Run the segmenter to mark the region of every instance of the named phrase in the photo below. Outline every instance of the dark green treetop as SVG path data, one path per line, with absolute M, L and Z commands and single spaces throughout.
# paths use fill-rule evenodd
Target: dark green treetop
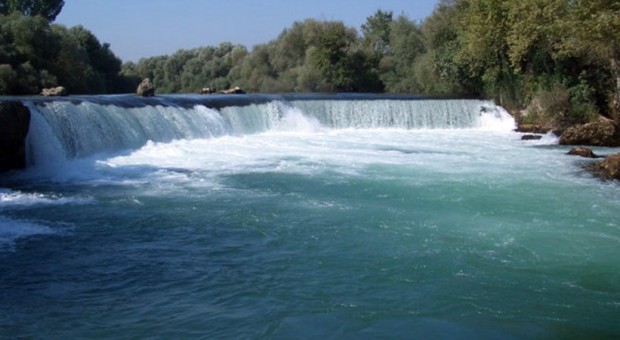
M 64 5 L 64 0 L 0 0 L 0 14 L 6 15 L 16 11 L 20 12 L 28 16 L 34 16 L 41 15 L 49 21 L 54 21 L 55 19 L 61 11 Z

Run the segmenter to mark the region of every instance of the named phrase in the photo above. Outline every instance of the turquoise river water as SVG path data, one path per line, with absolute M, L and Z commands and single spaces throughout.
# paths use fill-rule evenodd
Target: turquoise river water
M 205 338 L 359 339 L 368 338 L 619 338 L 620 334 L 620 189 L 617 183 L 598 180 L 581 168 L 588 160 L 570 157 L 551 134 L 538 141 L 520 141 L 521 134 L 513 132 L 514 120 L 502 109 L 487 101 L 307 95 L 295 97 L 245 96 L 238 102 L 216 97 L 213 102 L 193 96 L 166 96 L 142 101 L 128 97 L 87 97 L 64 100 L 24 100 L 32 111 L 27 170 L 2 175 L 0 182 L 0 338 Z M 600 155 L 619 151 L 611 149 L 595 149 Z

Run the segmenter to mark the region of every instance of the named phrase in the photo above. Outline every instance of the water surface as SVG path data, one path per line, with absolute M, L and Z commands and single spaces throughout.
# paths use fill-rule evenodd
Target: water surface
M 565 156 L 567 149 L 556 145 L 555 137 L 546 136 L 540 141 L 522 141 L 503 111 L 486 102 L 414 103 L 426 107 L 421 115 L 408 103 L 393 102 L 299 101 L 272 101 L 237 107 L 133 107 L 83 103 L 32 104 L 36 136 L 30 136 L 30 170 L 2 177 L 0 193 L 0 333 L 2 337 L 107 338 L 167 337 L 172 338 L 521 338 L 618 337 L 620 333 L 620 225 L 620 195 L 616 183 L 597 180 L 580 168 L 586 160 Z M 92 137 L 116 124 L 121 126 L 107 145 Z M 455 106 L 466 115 L 451 116 Z M 600 149 L 595 151 L 604 155 L 618 150 Z M 91 118 L 73 116 L 92 112 Z

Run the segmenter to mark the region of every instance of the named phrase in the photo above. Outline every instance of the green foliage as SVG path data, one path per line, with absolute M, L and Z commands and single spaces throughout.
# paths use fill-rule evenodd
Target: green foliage
M 567 7 L 565 0 L 549 0 L 545 1 L 533 0 L 524 0 L 510 4 L 508 11 L 508 19 L 510 25 L 506 39 L 509 49 L 508 55 L 512 65 L 516 72 L 535 73 L 548 73 L 553 72 L 554 64 L 553 57 L 555 47 L 561 39 L 562 31 L 561 22 L 565 20 Z
M 521 1 L 497 0 L 454 0 L 441 2 L 432 15 L 424 21 L 422 28 L 428 51 L 434 62 L 429 62 L 429 57 L 419 58 L 414 70 L 419 70 L 420 77 L 435 77 L 442 83 L 450 86 L 441 86 L 440 91 L 448 90 L 454 93 L 479 94 L 493 99 L 510 108 L 521 108 L 528 106 L 533 109 L 532 115 L 559 125 L 571 124 L 590 120 L 596 111 L 611 116 L 620 117 L 620 3 L 610 0 L 576 1 L 554 0 L 525 0 Z M 439 90 L 422 86 L 422 91 L 433 92 Z
M 112 52 L 107 44 L 101 45 L 94 35 L 82 27 L 67 28 L 60 25 L 52 25 L 41 16 L 26 16 L 18 12 L 13 12 L 9 15 L 0 15 L 0 94 L 35 94 L 45 87 L 63 85 L 72 93 L 104 93 L 124 91 L 123 80 L 119 75 L 121 62 Z
M 598 115 L 598 110 L 592 99 L 593 91 L 591 87 L 585 83 L 581 83 L 571 87 L 565 85 L 560 83 L 556 83 L 549 87 L 541 87 L 536 93 L 530 103 L 528 110 L 529 113 L 526 122 L 539 124 L 553 128 L 565 128 L 572 125 L 587 123 L 595 120 Z
M 28 16 L 41 16 L 50 21 L 54 21 L 57 16 L 61 11 L 64 5 L 64 0 L 0 0 L 0 14 L 6 15 L 15 12 L 19 12 Z
M 373 55 L 373 57 L 379 59 L 390 52 L 391 25 L 393 18 L 393 12 L 386 12 L 379 10 L 372 16 L 367 18 L 367 22 L 361 26 L 363 37 L 362 43 L 365 49 L 369 50 Z
M 567 88 L 559 84 L 557 84 L 550 88 L 541 88 L 536 95 L 532 102 L 534 106 L 529 110 L 532 114 L 537 116 L 539 120 L 541 119 L 551 126 L 560 125 L 562 120 L 567 116 L 570 109 L 570 94 Z
M 604 69 L 609 77 L 606 86 L 609 112 L 609 116 L 620 122 L 620 2 L 613 0 L 577 0 L 571 2 L 563 28 L 566 36 L 558 45 L 559 55 L 580 59 L 590 69 Z
M 415 65 L 418 58 L 426 52 L 425 42 L 420 29 L 414 22 L 403 16 L 399 16 L 396 20 L 390 22 L 389 51 L 383 55 L 379 65 L 379 74 L 388 92 L 405 93 L 419 93 L 423 89 L 416 73 Z
M 509 48 L 506 38 L 509 28 L 509 23 L 507 18 L 508 8 L 513 2 L 508 0 L 470 0 L 459 2 L 460 17 L 458 29 L 459 49 L 455 60 L 457 64 L 467 64 L 469 68 L 471 77 L 481 80 L 483 85 L 483 94 L 496 99 L 503 105 L 516 106 L 519 100 L 516 91 L 520 85 L 512 69 L 509 58 Z
M 402 15 L 394 19 L 392 12 L 377 10 L 361 27 L 361 36 L 341 22 L 309 20 L 295 23 L 284 31 L 273 41 L 257 46 L 251 52 L 236 46 L 235 58 L 229 44 L 181 53 L 170 56 L 145 59 L 136 64 L 128 64 L 123 74 L 137 78 L 151 77 L 159 87 L 172 92 L 190 92 L 206 86 L 218 89 L 233 85 L 260 92 L 355 91 L 469 95 L 489 97 L 510 108 L 523 108 L 534 100 L 551 101 L 549 93 L 559 95 L 558 87 L 564 89 L 569 98 L 558 96 L 569 108 L 560 111 L 556 102 L 545 106 L 547 110 L 556 110 L 557 121 L 586 121 L 593 111 L 603 111 L 613 103 L 612 91 L 620 63 L 609 63 L 618 53 L 618 2 L 608 0 L 580 1 L 569 2 L 562 0 L 526 0 L 519 2 L 504 0 L 441 0 L 432 15 L 419 24 Z M 585 20 L 594 27 L 587 27 L 578 20 Z
M 434 12 L 420 24 L 402 15 L 395 18 L 392 12 L 380 10 L 369 16 L 359 32 L 338 21 L 320 21 L 312 19 L 294 23 L 272 41 L 256 46 L 250 52 L 246 47 L 229 43 L 179 51 L 172 55 L 148 58 L 122 65 L 106 44 L 101 44 L 94 35 L 83 27 L 67 28 L 49 23 L 62 8 L 63 1 L 25 0 L 0 0 L 0 26 L 0 94 L 37 93 L 41 87 L 60 84 L 68 87 L 71 93 L 132 92 L 142 78 L 151 78 L 160 93 L 195 92 L 206 87 L 216 90 L 239 86 L 250 92 L 308 92 L 349 91 L 463 95 L 491 98 L 511 109 L 530 109 L 527 119 L 558 126 L 590 121 L 598 112 L 620 120 L 620 3 L 616 0 L 440 0 Z
M 245 47 L 224 43 L 217 47 L 206 47 L 185 51 L 179 51 L 173 55 L 143 59 L 136 64 L 128 63 L 123 66 L 122 74 L 138 79 L 148 77 L 153 81 L 160 92 L 195 92 L 205 87 L 220 90 L 235 86 L 239 86 L 250 92 L 307 92 L 342 91 L 380 91 L 384 88 L 372 64 L 371 58 L 367 52 L 360 48 L 356 31 L 347 27 L 341 22 L 322 22 L 310 19 L 303 22 L 295 22 L 291 28 L 284 30 L 276 40 L 255 47 L 251 53 Z
M 326 79 L 332 90 L 337 91 L 349 91 L 352 87 L 353 70 L 349 65 L 349 61 L 347 57 L 347 50 L 351 42 L 347 41 L 346 30 L 342 23 L 335 23 L 320 36 L 313 59 L 316 67 L 321 73 L 324 79 Z
M 1 62 L 4 70 L 0 75 L 0 83 L 6 84 L 1 88 L 7 94 L 25 94 L 38 92 L 38 87 L 47 85 L 53 79 L 47 70 L 51 69 L 55 64 L 46 56 L 55 57 L 58 53 L 58 46 L 53 38 L 47 21 L 41 17 L 27 17 L 17 12 L 7 16 L 0 16 L 0 36 L 2 36 L 0 51 L 2 57 Z
M 422 93 L 437 94 L 458 94 L 475 95 L 481 92 L 480 80 L 471 76 L 470 65 L 457 59 L 461 46 L 457 30 L 460 13 L 454 1 L 442 0 L 438 5 L 432 15 L 426 18 L 422 24 L 420 29 L 427 49 L 425 53 L 417 59 L 414 68 L 417 72 Z

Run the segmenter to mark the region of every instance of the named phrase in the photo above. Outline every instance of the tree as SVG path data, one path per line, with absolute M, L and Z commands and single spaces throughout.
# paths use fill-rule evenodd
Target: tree
M 507 16 L 507 9 L 512 1 L 506 0 L 468 0 L 457 3 L 461 13 L 458 34 L 460 45 L 459 57 L 461 63 L 467 63 L 471 65 L 472 76 L 481 78 L 484 88 L 485 95 L 498 100 L 501 105 L 513 106 L 518 105 L 519 96 L 517 92 L 520 87 L 511 66 L 509 58 L 509 47 L 506 39 L 509 29 L 509 22 Z
M 7 94 L 28 94 L 37 93 L 41 87 L 53 85 L 57 80 L 50 72 L 54 67 L 54 61 L 58 54 L 59 46 L 56 39 L 51 33 L 49 23 L 41 17 L 28 17 L 14 11 L 10 16 L 0 16 L 0 57 L 0 64 L 5 65 L 1 76 L 5 79 L 0 82 L 7 83 L 3 90 Z
M 379 10 L 372 16 L 367 18 L 366 24 L 361 25 L 363 37 L 363 45 L 379 58 L 384 55 L 388 54 L 390 51 L 390 36 L 393 13 L 391 11 L 385 12 L 381 10 Z
M 381 78 L 389 92 L 410 93 L 416 93 L 420 91 L 420 87 L 415 73 L 414 66 L 417 58 L 426 52 L 424 39 L 420 30 L 416 24 L 404 16 L 400 16 L 390 23 L 390 33 L 389 40 L 390 52 L 384 56 L 381 61 L 380 68 Z
M 463 5 L 455 0 L 441 0 L 431 15 L 424 20 L 420 29 L 427 49 L 427 53 L 417 59 L 414 69 L 419 77 L 424 76 L 419 82 L 420 88 L 423 93 L 442 94 L 451 94 L 480 95 L 482 91 L 480 76 L 473 69 L 473 63 L 460 57 L 463 43 L 460 34 L 459 26 L 463 12 Z
M 34 16 L 41 15 L 49 21 L 54 21 L 55 19 L 61 11 L 64 5 L 64 0 L 0 0 L 0 14 L 6 15 L 16 11 L 28 16 Z
M 583 58 L 588 61 L 591 65 L 604 67 L 612 79 L 611 89 L 611 115 L 620 122 L 620 2 L 616 0 L 574 0 L 569 3 L 568 16 L 561 30 L 569 34 L 559 45 L 560 55 Z
M 305 63 L 306 50 L 311 42 L 306 40 L 304 36 L 304 28 L 308 25 L 314 24 L 310 19 L 303 22 L 295 22 L 290 29 L 285 29 L 274 43 L 275 47 L 269 61 L 277 72 L 283 72 L 302 65 Z
M 88 54 L 85 48 L 73 33 L 65 27 L 60 25 L 53 25 L 52 29 L 60 45 L 60 51 L 57 59 L 54 65 L 54 73 L 57 75 L 59 84 L 63 84 L 67 89 L 71 93 L 77 94 L 82 93 L 94 93 L 101 88 L 101 83 L 93 84 L 94 72 L 89 62 Z
M 319 39 L 314 56 L 314 61 L 318 69 L 330 85 L 332 91 L 350 91 L 352 87 L 352 82 L 354 74 L 350 66 L 347 54 L 350 43 L 356 38 L 348 34 L 347 30 L 342 22 L 332 22 L 327 25 L 326 30 L 322 33 Z
M 564 34 L 560 25 L 566 18 L 566 0 L 549 0 L 545 1 L 533 0 L 522 0 L 509 3 L 508 20 L 510 24 L 508 29 L 507 40 L 510 61 L 515 72 L 520 73 L 526 72 L 535 73 L 543 72 L 548 73 L 554 72 L 554 62 L 557 46 Z
M 61 25 L 51 24 L 41 16 L 27 16 L 14 10 L 10 15 L 0 15 L 0 94 L 35 94 L 40 92 L 42 88 L 61 85 L 67 88 L 70 93 L 108 93 L 126 90 L 126 84 L 119 74 L 121 61 L 111 52 L 108 44 L 101 44 L 92 33 L 80 26 L 69 29 Z
M 68 32 L 78 43 L 85 53 L 85 55 L 92 70 L 92 73 L 88 74 L 90 76 L 89 83 L 91 88 L 90 92 L 103 93 L 116 92 L 116 86 L 122 63 L 120 59 L 114 55 L 110 49 L 110 45 L 106 43 L 101 44 L 94 34 L 86 29 L 82 26 L 76 26 L 69 29 Z

